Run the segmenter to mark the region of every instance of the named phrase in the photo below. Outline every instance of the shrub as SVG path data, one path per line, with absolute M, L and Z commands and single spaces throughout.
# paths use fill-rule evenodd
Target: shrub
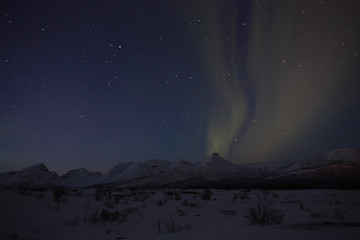
M 91 214 L 89 218 L 84 217 L 84 220 L 89 220 L 94 224 L 101 222 L 103 223 L 109 221 L 113 222 L 117 221 L 121 223 L 126 222 L 129 214 L 132 214 L 132 212 L 129 212 L 129 209 L 125 209 L 120 212 L 118 211 L 111 212 L 107 209 L 102 209 L 99 215 L 99 211 L 98 209 L 92 214 Z
M 138 212 L 138 209 L 134 207 L 127 207 L 124 211 L 125 213 L 130 215 L 131 217 L 133 216 L 135 215 L 133 214 Z
M 202 194 L 202 199 L 205 200 L 210 200 L 213 195 L 213 193 L 210 189 L 206 189 Z
M 18 183 L 18 191 L 19 193 L 24 195 L 29 191 L 30 187 L 29 188 L 29 183 L 24 181 L 22 181 Z
M 115 204 L 114 202 L 110 201 L 105 201 L 104 204 L 105 207 L 109 208 L 113 208 Z
M 186 229 L 192 229 L 192 224 L 189 222 L 185 224 L 184 227 Z
M 311 218 L 320 219 L 328 219 L 328 217 L 326 213 L 324 212 L 310 212 L 310 216 Z
M 241 200 L 248 199 L 249 199 L 248 193 L 246 192 L 242 192 L 242 194 L 241 192 L 239 196 Z
M 239 197 L 241 200 L 248 199 L 249 199 L 248 193 L 245 191 L 242 192 L 238 194 L 235 193 L 233 196 L 233 199 L 231 200 L 236 201 Z
M 124 209 L 120 214 L 119 212 L 119 221 L 122 223 L 127 221 L 128 217 L 128 215 Z
M 44 193 L 41 191 L 40 191 L 34 196 L 38 199 L 44 199 Z
M 185 216 L 185 214 L 184 210 L 180 209 L 178 209 L 176 210 L 180 217 L 181 216 Z
M 173 220 L 170 222 L 166 222 L 164 223 L 166 232 L 171 233 L 173 233 L 177 231 L 180 231 L 180 229 L 179 229 L 175 226 L 175 222 Z
M 175 197 L 175 200 L 181 200 L 182 198 L 181 194 L 177 194 Z
M 53 199 L 55 203 L 56 201 L 57 205 L 57 209 L 59 209 L 59 206 L 62 196 L 67 193 L 65 189 L 61 188 L 56 188 L 53 192 Z
M 282 212 L 271 207 L 269 202 L 267 202 L 259 201 L 259 202 L 256 206 L 249 209 L 247 209 L 247 216 L 250 223 L 250 224 L 255 225 L 262 225 L 262 226 L 266 225 L 270 225 L 281 224 L 283 220 L 284 215 Z
M 78 222 L 78 218 L 74 218 L 76 219 L 65 219 L 64 221 L 64 225 L 67 226 L 77 226 Z
M 170 199 L 173 200 L 181 200 L 182 198 L 181 194 L 179 192 L 175 192 L 167 191 L 166 194 L 166 196 L 170 196 Z
M 99 222 L 98 212 L 99 212 L 97 208 L 96 211 L 92 214 L 91 215 L 89 219 L 90 219 L 93 224 L 95 224 Z
M 305 209 L 303 203 L 300 203 L 299 206 L 300 209 L 303 210 Z
M 239 195 L 237 194 L 233 194 L 233 196 L 232 201 L 236 201 L 239 197 Z
M 345 216 L 344 215 L 339 209 L 335 209 L 333 210 L 334 214 L 334 215 L 337 220 L 341 220 L 341 221 L 345 220 Z
M 200 207 L 200 205 L 199 205 L 194 202 L 189 202 L 186 198 L 182 203 L 182 205 L 186 206 L 195 207 Z
M 162 231 L 161 225 L 161 221 L 159 219 L 157 222 L 157 227 L 158 233 L 161 233 Z
M 192 228 L 192 224 L 189 222 L 184 225 L 175 224 L 175 222 L 173 219 L 172 221 L 163 223 L 164 227 L 164 231 L 167 233 L 171 233 L 183 231 L 181 230 L 185 229 L 190 229 Z M 163 228 L 160 220 L 158 220 L 157 223 L 157 227 L 158 233 L 161 233 Z
M 13 240 L 20 239 L 19 235 L 15 233 L 12 233 L 12 234 L 8 236 L 8 238 L 9 240 Z
M 55 189 L 53 192 L 53 198 L 54 202 L 60 202 L 60 200 L 64 193 L 62 190 L 63 189 Z
M 105 196 L 105 190 L 100 187 L 98 187 L 97 189 L 96 187 L 95 194 L 95 200 L 98 201 L 102 200 Z
M 115 212 L 110 213 L 110 220 L 113 221 L 117 221 L 118 220 L 120 216 L 120 212 L 119 211 L 115 211 Z
M 100 220 L 105 221 L 109 221 L 110 219 L 110 214 L 109 210 L 105 209 L 102 209 L 100 216 Z

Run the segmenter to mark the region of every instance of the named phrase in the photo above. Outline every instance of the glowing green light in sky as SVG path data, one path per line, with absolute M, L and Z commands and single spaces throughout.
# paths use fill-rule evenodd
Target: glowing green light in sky
M 212 74 L 208 77 L 213 91 L 210 112 L 208 135 L 208 152 L 218 152 L 233 161 L 239 162 L 260 161 L 273 158 L 284 148 L 294 148 L 302 141 L 306 141 L 317 127 L 321 117 L 332 117 L 340 105 L 332 106 L 335 97 L 340 102 L 345 100 L 337 94 L 349 86 L 347 69 L 353 67 L 356 37 L 359 36 L 354 20 L 356 15 L 350 4 L 335 2 L 316 3 L 305 1 L 298 3 L 274 1 L 256 1 L 251 8 L 250 21 L 246 24 L 249 29 L 247 36 L 248 49 L 246 53 L 239 52 L 237 34 L 243 23 L 236 17 L 236 7 L 225 16 L 219 14 L 213 2 L 207 1 L 207 18 L 214 20 L 207 22 L 206 37 L 204 45 L 204 57 L 208 71 Z M 251 82 L 254 99 L 251 105 L 239 78 L 239 64 L 238 57 L 246 54 L 247 81 Z M 240 137 L 238 131 L 245 128 Z M 250 105 L 253 109 L 249 112 Z M 248 122 L 250 116 L 252 121 Z
M 206 7 L 207 19 L 213 19 L 213 21 L 208 22 L 206 31 L 207 33 L 204 37 L 204 57 L 209 74 L 208 79 L 212 87 L 212 96 L 209 121 L 208 132 L 207 148 L 208 153 L 214 152 L 218 152 L 227 157 L 232 143 L 237 137 L 237 135 L 244 122 L 247 110 L 247 100 L 240 83 L 237 61 L 238 54 L 237 49 L 237 39 L 236 39 L 238 24 L 236 17 L 236 9 L 228 16 L 215 15 L 217 7 L 214 2 L 208 1 Z M 226 27 L 222 26 L 223 23 L 221 18 L 225 18 L 230 21 L 230 25 Z

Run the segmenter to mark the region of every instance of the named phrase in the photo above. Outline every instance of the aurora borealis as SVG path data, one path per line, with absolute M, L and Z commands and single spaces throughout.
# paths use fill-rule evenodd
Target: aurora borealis
M 208 128 L 208 153 L 218 152 L 227 157 L 229 153 L 232 143 L 237 137 L 241 128 L 245 124 L 248 107 L 248 101 L 245 90 L 243 88 L 240 74 L 241 68 L 239 63 L 240 55 L 245 55 L 241 46 L 238 46 L 237 39 L 241 33 L 241 23 L 237 16 L 237 10 L 236 5 L 231 4 L 219 9 L 218 2 L 210 2 L 202 9 L 205 19 L 213 19 L 205 23 L 204 35 L 200 40 L 205 40 L 202 47 L 203 51 L 204 67 L 209 72 L 208 81 L 212 89 L 211 94 L 209 119 Z
M 0 171 L 13 170 L 43 161 L 51 169 L 61 172 L 77 167 L 106 171 L 115 164 L 130 161 L 143 161 L 154 158 L 173 160 L 184 159 L 195 162 L 215 152 L 236 163 L 288 160 L 310 157 L 338 147 L 360 147 L 360 71 L 360 42 L 359 17 L 356 11 L 357 1 L 240 1 L 230 0 L 164 1 L 127 0 L 123 1 L 3 1 L 0 5 L 0 60 L 1 87 L 0 92 Z
M 282 1 L 256 1 L 251 5 L 247 53 L 236 52 L 236 48 L 232 47 L 229 59 L 233 79 L 224 82 L 221 75 L 214 84 L 219 94 L 210 125 L 209 141 L 221 142 L 223 146 L 218 146 L 213 143 L 209 144 L 209 150 L 216 150 L 224 153 L 232 159 L 236 159 L 243 156 L 244 161 L 255 161 L 269 158 L 273 159 L 284 149 L 294 149 L 302 140 L 313 142 L 313 135 L 318 129 L 332 121 L 331 119 L 345 108 L 350 98 L 358 98 L 358 93 L 352 90 L 359 89 L 358 72 L 359 62 L 357 53 L 359 45 L 359 30 L 356 24 L 358 18 L 355 10 L 349 2 L 343 3 L 336 1 L 301 2 L 291 1 L 286 4 Z M 242 91 L 239 85 L 243 80 L 238 78 L 234 54 L 247 55 L 246 62 L 246 81 L 250 84 L 253 95 L 252 99 Z M 220 63 L 213 63 L 212 69 L 217 69 L 219 75 L 224 72 Z M 241 26 L 241 22 L 237 20 L 233 25 Z M 338 128 L 344 127 L 339 124 Z M 236 34 L 236 30 L 231 33 Z M 238 131 L 244 129 L 242 133 Z

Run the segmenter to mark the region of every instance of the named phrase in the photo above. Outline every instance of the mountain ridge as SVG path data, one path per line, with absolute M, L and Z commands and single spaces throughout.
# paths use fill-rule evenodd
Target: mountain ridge
M 128 162 L 117 164 L 104 175 L 99 172 L 90 172 L 84 168 L 73 169 L 60 176 L 55 172 L 50 172 L 44 163 L 35 164 L 19 171 L 0 173 L 0 187 L 13 188 L 25 183 L 32 188 L 45 188 L 64 187 L 71 188 L 86 187 L 98 185 L 112 185 L 118 187 L 199 187 L 203 186 L 218 187 L 292 187 L 341 186 L 360 187 L 360 150 L 355 148 L 338 148 L 324 154 L 307 159 L 296 161 L 272 168 L 267 162 L 268 167 L 251 169 L 232 163 L 215 153 L 197 163 L 192 163 L 185 160 L 170 161 L 161 159 L 153 159 L 142 162 Z

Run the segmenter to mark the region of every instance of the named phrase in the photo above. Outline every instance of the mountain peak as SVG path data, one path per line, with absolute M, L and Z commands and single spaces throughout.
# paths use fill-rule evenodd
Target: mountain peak
M 148 160 L 143 163 L 147 168 L 154 169 L 166 169 L 170 167 L 171 166 L 171 162 L 167 160 L 159 159 L 150 159 L 152 160 Z
M 219 162 L 217 163 L 224 162 L 228 162 L 227 160 L 222 157 L 221 157 L 219 153 L 214 152 L 214 154 L 213 152 L 207 160 L 208 163 L 213 162 Z
M 222 157 L 218 153 L 214 152 L 200 164 L 200 166 L 204 166 L 219 170 L 222 169 L 229 169 L 238 168 L 238 166 L 230 162 Z
M 188 167 L 193 165 L 192 163 L 182 159 L 178 159 L 180 160 L 175 160 L 171 167 L 172 168 L 184 167 Z
M 73 177 L 75 176 L 86 175 L 90 173 L 87 169 L 83 168 L 78 168 L 71 170 L 67 172 L 67 173 L 62 176 L 62 178 Z
M 114 175 L 122 173 L 124 171 L 132 165 L 135 163 L 133 162 L 124 162 L 126 163 L 121 163 L 114 166 L 113 168 L 109 170 L 108 174 L 110 175 Z
M 351 161 L 359 161 L 360 159 L 360 150 L 355 148 L 337 148 L 325 154 L 325 157 L 330 160 L 334 160 Z
M 23 171 L 44 171 L 49 172 L 48 168 L 46 167 L 44 163 L 38 163 L 40 164 L 33 165 L 22 170 Z

